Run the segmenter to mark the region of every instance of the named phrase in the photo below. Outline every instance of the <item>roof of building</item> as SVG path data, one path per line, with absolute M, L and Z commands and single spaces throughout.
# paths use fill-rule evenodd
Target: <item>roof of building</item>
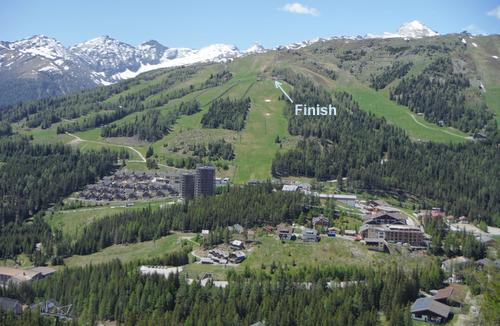
M 41 273 L 33 270 L 22 269 L 13 267 L 8 267 L 0 266 L 0 275 L 11 276 L 9 277 L 15 278 L 21 281 L 31 280 L 34 277 Z
M 405 225 L 389 224 L 391 225 L 387 225 L 387 228 L 391 230 L 409 231 L 416 231 L 421 232 L 421 229 L 418 227 L 409 225 Z
M 412 314 L 413 312 L 430 311 L 436 314 L 445 318 L 447 318 L 449 315 L 451 308 L 447 305 L 441 303 L 431 298 L 419 298 L 412 304 L 411 309 Z
M 155 274 L 162 275 L 167 278 L 170 275 L 179 273 L 183 271 L 183 267 L 181 266 L 177 267 L 157 266 L 148 266 L 142 265 L 144 266 L 140 266 L 140 273 L 143 275 L 151 275 Z
M 341 200 L 356 200 L 357 198 L 357 196 L 355 195 L 346 195 L 338 194 L 334 194 L 333 197 L 334 199 Z
M 13 277 L 23 271 L 23 270 L 18 268 L 12 267 L 0 266 L 0 275 L 4 275 L 8 276 Z
M 16 307 L 20 305 L 20 301 L 18 301 L 18 300 L 5 297 L 0 297 L 0 306 L 1 310 L 6 311 L 11 311 L 15 309 Z
M 440 289 L 437 292 L 432 298 L 436 300 L 439 300 L 446 299 L 450 298 L 454 290 L 454 288 L 450 286 L 448 286 L 448 287 Z
M 284 185 L 282 189 L 282 191 L 289 192 L 293 192 L 298 190 L 300 188 L 296 185 Z
M 368 202 L 374 206 L 383 206 L 388 205 L 386 201 L 382 200 L 371 200 Z
M 293 232 L 293 228 L 292 227 L 282 223 L 277 226 L 277 232 L 279 233 L 288 232 L 286 233 L 291 233 Z
M 323 216 L 323 215 L 319 215 L 321 216 L 313 217 L 312 221 L 314 225 L 315 224 L 319 222 L 324 222 L 329 223 L 329 219 Z
M 44 277 L 48 275 L 50 275 L 56 272 L 56 270 L 52 268 L 43 266 L 38 266 L 40 267 L 35 267 L 30 270 L 33 271 L 37 273 L 41 273 Z
M 317 231 L 314 229 L 305 228 L 303 231 L 303 235 L 317 235 Z
M 238 246 L 243 246 L 243 242 L 239 240 L 233 240 L 232 242 L 231 240 L 231 245 Z
M 418 232 L 422 232 L 420 228 L 415 226 L 406 225 L 392 224 L 379 224 L 381 225 L 373 224 L 364 224 L 360 227 L 359 232 L 369 229 L 381 231 L 399 231 Z
M 384 212 L 379 212 L 375 214 L 367 214 L 362 217 L 365 221 L 365 223 L 381 218 L 386 216 L 402 222 L 406 222 L 406 217 L 402 214 L 398 213 L 388 212 L 382 211 Z
M 231 254 L 234 255 L 236 257 L 244 257 L 242 258 L 246 257 L 245 253 L 241 251 L 236 251 Z

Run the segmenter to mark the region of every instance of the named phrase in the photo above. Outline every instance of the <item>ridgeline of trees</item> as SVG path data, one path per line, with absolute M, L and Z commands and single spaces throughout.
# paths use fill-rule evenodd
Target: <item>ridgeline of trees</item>
M 413 143 L 405 134 L 403 130 L 388 124 L 383 120 L 360 110 L 357 104 L 348 93 L 336 93 L 334 102 L 337 108 L 337 116 L 332 117 L 294 116 L 291 104 L 287 106 L 286 113 L 289 118 L 288 130 L 293 135 L 303 136 L 297 147 L 286 152 L 278 152 L 272 164 L 272 173 L 276 176 L 298 175 L 318 178 L 322 180 L 337 179 L 348 176 L 348 186 L 352 189 L 368 191 L 392 191 L 414 195 L 422 199 L 422 204 L 431 205 L 427 200 L 436 204 L 456 216 L 465 215 L 477 220 L 482 220 L 491 225 L 500 225 L 500 172 L 497 164 L 500 160 L 500 152 L 495 143 L 480 144 L 471 142 L 460 144 Z M 316 103 L 326 106 L 330 100 L 329 94 L 309 80 L 289 71 L 280 71 L 281 76 L 295 86 L 290 95 L 300 103 Z
M 112 172 L 117 160 L 117 153 L 104 149 L 98 151 L 82 152 L 63 145 L 31 145 L 27 139 L 12 140 L 3 138 L 0 142 L 0 159 L 3 163 L 0 167 L 0 195 L 2 199 L 2 204 L 0 208 L 0 221 L 2 225 L 12 221 L 21 221 L 41 210 L 48 208 L 50 204 L 55 203 L 87 184 L 95 182 L 99 178 Z
M 244 128 L 247 114 L 250 108 L 250 97 L 240 99 L 235 99 L 223 98 L 214 100 L 210 106 L 209 110 L 202 118 L 201 122 L 204 127 L 209 128 L 221 128 L 239 131 Z
M 463 74 L 453 72 L 453 64 L 450 58 L 439 58 L 429 65 L 420 75 L 403 79 L 391 92 L 391 99 L 401 104 L 409 107 L 412 111 L 424 114 L 426 120 L 452 126 L 466 132 L 475 132 L 487 127 L 490 132 L 495 132 L 497 127 L 492 113 L 487 107 L 480 95 L 471 92 L 469 79 Z
M 176 108 L 163 113 L 158 109 L 152 109 L 139 116 L 136 116 L 134 121 L 125 123 L 120 125 L 113 124 L 102 127 L 101 136 L 104 137 L 131 137 L 137 135 L 140 140 L 145 140 L 149 142 L 155 142 L 170 132 L 171 128 L 174 124 L 180 115 L 191 115 L 200 111 L 200 104 L 195 100 L 185 103 L 183 102 Z
M 396 61 L 390 66 L 384 68 L 380 74 L 376 75 L 371 74 L 370 79 L 371 86 L 377 90 L 385 88 L 389 84 L 396 79 L 400 78 L 406 75 L 414 64 L 411 62 L 404 63 L 400 61 Z

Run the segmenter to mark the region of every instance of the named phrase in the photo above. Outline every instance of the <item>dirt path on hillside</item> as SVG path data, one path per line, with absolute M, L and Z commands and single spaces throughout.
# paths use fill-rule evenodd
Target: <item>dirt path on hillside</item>
M 76 135 L 66 132 L 66 134 L 74 138 L 70 143 L 71 144 L 77 144 L 82 142 L 86 142 L 98 144 L 103 145 L 115 146 L 129 149 L 133 151 L 140 157 L 140 161 L 138 160 L 129 160 L 129 162 L 137 162 L 144 163 L 146 162 L 146 158 L 136 149 L 130 146 L 103 142 L 88 140 L 83 139 Z
M 472 139 L 469 137 L 458 135 L 453 133 L 446 130 L 435 129 L 425 125 L 418 121 L 412 113 L 407 112 L 412 118 L 414 121 L 414 122 L 427 129 L 435 131 L 437 130 L 450 135 L 453 136 L 468 140 Z

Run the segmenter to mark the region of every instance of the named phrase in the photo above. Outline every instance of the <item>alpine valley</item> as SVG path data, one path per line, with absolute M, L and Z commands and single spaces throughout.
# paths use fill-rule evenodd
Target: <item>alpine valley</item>
M 500 179 L 500 35 L 474 35 L 466 31 L 442 35 L 416 20 L 381 35 L 325 37 L 265 49 L 257 43 L 243 52 L 233 45 L 215 44 L 200 49 L 170 48 L 152 40 L 135 47 L 105 36 L 67 47 L 51 37 L 37 36 L 0 45 L 0 325 L 224 325 L 266 326 L 327 325 L 410 326 L 437 322 L 452 325 L 499 325 Z M 276 16 L 301 12 L 319 16 L 319 11 L 294 2 L 277 11 Z M 331 109 L 328 115 L 297 114 L 297 109 Z

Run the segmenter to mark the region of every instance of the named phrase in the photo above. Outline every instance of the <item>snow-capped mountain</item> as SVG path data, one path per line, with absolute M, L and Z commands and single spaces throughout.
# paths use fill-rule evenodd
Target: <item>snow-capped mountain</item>
M 266 50 L 262 45 L 257 42 L 254 43 L 254 44 L 244 51 L 244 53 L 248 54 L 257 53 L 262 53 L 266 52 Z
M 136 47 L 119 41 L 107 36 L 98 37 L 67 48 L 55 39 L 41 35 L 37 35 L 30 38 L 12 42 L 0 42 L 0 92 L 2 96 L 0 100 L 0 106 L 18 101 L 47 96 L 64 94 L 71 91 L 102 85 L 108 85 L 126 79 L 134 77 L 141 73 L 155 69 L 208 62 L 223 62 L 248 54 L 266 52 L 264 48 L 257 44 L 245 51 L 241 51 L 233 45 L 221 44 L 213 44 L 200 49 L 180 48 L 169 48 L 154 40 L 147 41 Z M 19 87 L 29 88 L 19 90 Z
M 242 51 L 233 45 L 223 44 L 213 44 L 199 49 L 183 48 L 169 48 L 154 40 L 147 41 L 135 47 L 107 36 L 98 37 L 67 48 L 55 39 L 41 35 L 37 35 L 30 38 L 12 42 L 0 41 L 0 102 L 0 106 L 24 100 L 64 94 L 76 90 L 115 83 L 154 69 L 210 62 L 225 62 L 241 56 L 266 52 L 266 49 L 257 43 Z M 367 38 L 418 38 L 440 35 L 417 20 L 402 25 L 396 33 L 385 33 L 379 36 L 368 35 Z M 275 50 L 296 50 L 312 44 L 340 38 L 348 40 L 355 40 L 363 37 L 344 37 L 319 38 L 278 46 Z
M 413 20 L 413 21 L 402 24 L 396 33 L 386 32 L 382 35 L 376 35 L 368 34 L 367 37 L 370 38 L 417 38 L 438 36 L 440 34 L 433 30 L 424 24 L 417 20 Z

